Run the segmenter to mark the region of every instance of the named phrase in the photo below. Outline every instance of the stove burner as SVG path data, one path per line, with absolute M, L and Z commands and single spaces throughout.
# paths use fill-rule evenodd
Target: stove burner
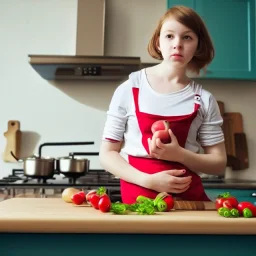
M 34 177 L 25 176 L 24 173 L 23 169 L 13 169 L 12 171 L 12 175 L 3 178 L 2 181 L 0 178 L 0 184 L 6 184 L 4 183 L 12 184 L 10 183 L 27 184 L 40 184 L 44 185 L 49 184 L 55 185 L 53 184 L 61 184 L 66 183 L 71 185 L 78 184 L 88 184 L 92 185 L 97 184 L 105 184 L 106 186 L 109 184 L 114 186 L 119 185 L 119 179 L 116 178 L 111 174 L 103 170 L 92 170 L 84 176 L 78 175 L 72 175 L 68 176 L 60 174 L 55 175 L 57 176 L 51 177 Z

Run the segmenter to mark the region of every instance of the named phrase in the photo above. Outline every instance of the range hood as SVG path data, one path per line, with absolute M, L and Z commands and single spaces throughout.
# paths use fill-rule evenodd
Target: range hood
M 139 57 L 104 56 L 104 49 L 105 23 L 105 0 L 77 0 L 77 23 L 76 46 L 76 54 L 72 56 L 68 55 L 28 55 L 29 59 L 29 63 L 44 79 L 51 80 L 71 79 L 74 80 L 117 80 L 125 78 L 132 72 L 140 69 L 142 65 Z

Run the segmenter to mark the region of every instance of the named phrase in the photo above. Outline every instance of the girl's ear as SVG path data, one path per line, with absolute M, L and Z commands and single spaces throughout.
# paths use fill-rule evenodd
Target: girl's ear
M 158 51 L 158 53 L 162 53 L 161 52 L 159 41 L 159 36 L 156 41 L 156 47 Z

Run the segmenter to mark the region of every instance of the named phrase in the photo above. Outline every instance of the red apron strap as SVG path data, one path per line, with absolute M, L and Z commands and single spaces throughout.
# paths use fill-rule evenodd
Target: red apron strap
M 135 110 L 139 112 L 139 106 L 138 101 L 139 89 L 138 88 L 134 88 L 133 86 L 132 91 L 133 89 L 134 100 L 135 106 Z

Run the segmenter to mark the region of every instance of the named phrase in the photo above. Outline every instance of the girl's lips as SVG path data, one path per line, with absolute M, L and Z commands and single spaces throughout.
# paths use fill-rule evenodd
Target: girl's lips
M 182 55 L 178 54 L 174 54 L 172 55 L 171 56 L 184 57 Z

